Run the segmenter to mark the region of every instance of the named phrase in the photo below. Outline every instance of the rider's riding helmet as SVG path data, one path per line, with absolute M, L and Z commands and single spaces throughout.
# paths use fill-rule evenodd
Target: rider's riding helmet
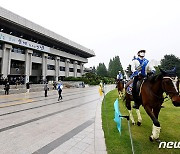
M 146 51 L 145 50 L 142 50 L 138 51 L 137 55 L 138 53 L 138 56 L 143 57 L 145 56 Z

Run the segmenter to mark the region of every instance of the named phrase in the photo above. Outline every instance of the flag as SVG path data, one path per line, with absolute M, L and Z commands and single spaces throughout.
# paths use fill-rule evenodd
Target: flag
M 123 118 L 119 116 L 122 116 L 119 110 L 119 103 L 117 98 L 115 102 L 114 102 L 115 116 L 114 120 L 117 124 L 117 128 L 121 135 L 121 118 Z

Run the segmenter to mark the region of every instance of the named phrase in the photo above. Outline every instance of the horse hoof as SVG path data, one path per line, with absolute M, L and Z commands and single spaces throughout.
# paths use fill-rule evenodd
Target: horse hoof
M 152 137 L 150 136 L 149 135 L 149 139 L 152 143 L 154 141 Z
M 135 122 L 133 122 L 132 125 L 135 125 Z
M 137 124 L 139 126 L 141 126 L 141 122 L 138 121 Z

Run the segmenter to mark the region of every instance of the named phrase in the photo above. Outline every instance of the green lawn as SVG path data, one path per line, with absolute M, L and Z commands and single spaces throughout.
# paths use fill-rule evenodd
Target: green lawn
M 105 140 L 108 153 L 109 154 L 128 154 L 132 153 L 131 150 L 131 145 L 129 135 L 128 127 L 128 123 L 126 119 L 122 119 L 122 134 L 120 135 L 116 127 L 116 124 L 113 119 L 114 119 L 114 102 L 118 96 L 117 90 L 113 90 L 108 93 L 105 98 L 105 104 L 103 100 L 102 111 L 102 118 L 103 128 L 105 135 Z M 134 146 L 135 154 L 180 154 L 180 149 L 166 149 L 160 148 L 162 149 L 158 149 L 159 143 L 155 142 L 150 142 L 149 139 L 150 134 L 151 136 L 152 128 L 152 122 L 148 115 L 146 113 L 143 107 L 140 107 L 141 115 L 143 120 L 141 126 L 134 125 L 130 124 L 131 125 L 131 129 Z M 180 108 L 178 108 L 174 107 L 170 100 L 169 100 L 162 105 L 166 108 L 162 108 L 159 116 L 159 120 L 161 125 L 161 130 L 160 137 L 161 141 L 166 141 L 168 142 L 173 141 L 180 142 Z M 122 115 L 128 115 L 128 112 L 125 106 L 125 102 L 121 100 L 119 100 L 120 112 L 121 110 Z M 137 118 L 135 110 L 133 110 L 133 115 L 137 122 Z

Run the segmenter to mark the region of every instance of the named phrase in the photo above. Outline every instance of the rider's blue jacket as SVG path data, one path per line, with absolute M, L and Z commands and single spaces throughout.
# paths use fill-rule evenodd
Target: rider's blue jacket
M 148 62 L 150 61 L 144 58 L 139 58 L 139 57 L 135 59 L 132 61 L 131 68 L 131 70 L 133 73 L 130 78 L 132 78 L 140 74 L 143 76 L 146 76 L 147 74 L 147 72 L 153 72 L 153 73 L 155 72 L 155 68 Z

